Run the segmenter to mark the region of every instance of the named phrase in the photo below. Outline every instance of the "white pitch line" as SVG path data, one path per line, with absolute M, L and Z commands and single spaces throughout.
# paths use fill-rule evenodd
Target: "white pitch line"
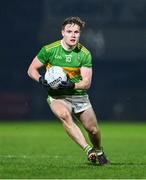
M 25 159 L 29 158 L 27 159 L 32 158 L 54 158 L 59 159 L 57 158 L 62 158 L 63 156 L 54 155 L 56 156 L 45 155 L 39 155 L 41 156 L 37 155 L 32 156 L 34 155 L 12 155 L 8 154 L 10 155 L 0 155 L 0 158 L 23 158 L 23 159 L 27 158 Z M 70 157 L 71 157 L 71 156 L 70 155 Z

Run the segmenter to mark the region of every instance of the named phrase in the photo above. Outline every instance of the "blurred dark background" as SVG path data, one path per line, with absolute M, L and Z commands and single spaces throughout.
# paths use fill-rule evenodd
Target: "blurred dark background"
M 28 1 L 12 0 L 14 1 L 2 0 L 0 8 L 0 56 L 0 120 L 23 120 L 50 119 L 54 118 L 47 104 L 46 99 L 47 93 L 38 84 L 30 79 L 27 75 L 27 69 L 32 60 L 43 45 L 57 40 L 61 38 L 60 30 L 61 24 L 66 17 L 71 16 L 79 16 L 86 21 L 86 27 L 82 34 L 81 41 L 85 46 L 91 50 L 93 57 L 94 70 L 92 87 L 89 92 L 91 101 L 99 119 L 122 121 L 146 121 L 146 59 L 146 0 L 72 0 L 68 1 L 64 0 L 57 2 L 54 0 Z

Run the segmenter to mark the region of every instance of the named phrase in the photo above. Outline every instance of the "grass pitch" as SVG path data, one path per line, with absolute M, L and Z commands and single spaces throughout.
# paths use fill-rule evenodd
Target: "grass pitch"
M 93 165 L 87 161 L 85 153 L 68 137 L 62 127 L 61 123 L 39 122 L 12 123 L 0 123 L 0 178 L 3 179 L 9 178 L 14 179 L 22 179 L 20 178 L 29 179 L 106 179 L 137 179 L 146 178 L 146 124 L 131 123 L 100 123 L 100 127 L 102 131 L 102 139 L 105 151 L 111 161 L 111 165 L 102 167 L 98 165 Z

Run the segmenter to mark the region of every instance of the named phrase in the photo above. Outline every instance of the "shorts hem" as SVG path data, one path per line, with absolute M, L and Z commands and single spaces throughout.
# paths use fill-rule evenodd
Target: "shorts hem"
M 90 106 L 83 108 L 80 110 L 78 110 L 74 111 L 75 114 L 80 113 L 90 108 L 92 108 L 91 104 Z

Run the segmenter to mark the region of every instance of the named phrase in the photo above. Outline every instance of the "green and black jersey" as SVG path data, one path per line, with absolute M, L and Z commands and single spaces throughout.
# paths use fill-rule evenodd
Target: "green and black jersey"
M 68 75 L 71 80 L 71 81 L 76 83 L 80 81 L 81 80 L 80 69 L 82 67 L 92 67 L 92 61 L 91 54 L 82 44 L 78 43 L 78 44 L 72 51 L 68 51 L 63 48 L 61 44 L 61 40 L 60 40 L 48 45 L 47 45 L 43 47 L 42 48 L 38 54 L 37 57 L 40 61 L 42 63 L 46 66 L 47 69 L 51 67 L 52 66 L 59 66 L 63 68 Z M 86 90 L 50 90 L 49 93 L 50 96 L 67 95 L 84 95 L 86 94 Z

